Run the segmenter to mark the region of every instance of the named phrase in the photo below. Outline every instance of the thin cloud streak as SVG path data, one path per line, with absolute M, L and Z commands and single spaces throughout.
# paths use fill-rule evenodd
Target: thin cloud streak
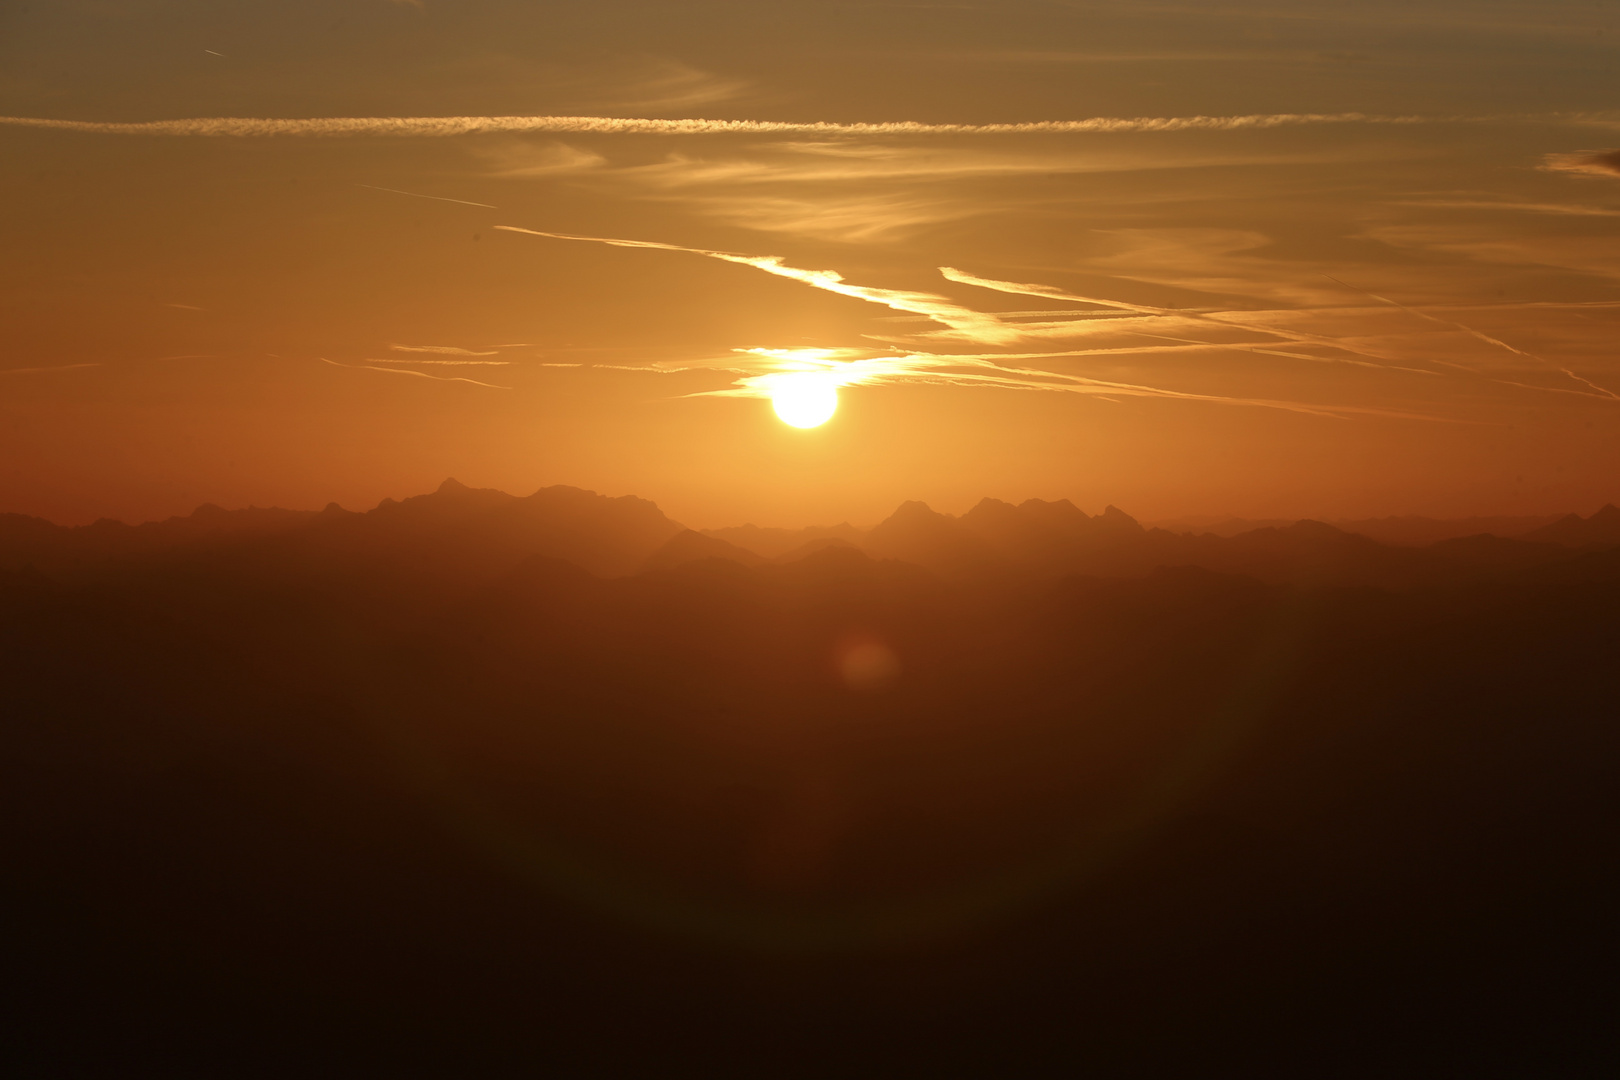
M 1403 357 L 1330 336 L 1252 324 L 1243 320 L 1241 312 L 1205 312 L 1188 309 L 1171 309 L 1074 294 L 1052 286 L 1001 281 L 942 266 L 938 271 L 948 280 L 1002 292 L 1082 303 L 1107 310 L 1126 311 L 1138 318 L 1163 319 L 1165 330 L 1179 324 L 1266 333 L 1281 340 L 1273 342 L 1216 343 L 1148 334 L 1177 344 L 1031 354 L 1045 356 L 1138 355 L 1187 351 L 1240 351 L 1319 363 L 1345 362 L 1396 372 L 1430 375 L 1434 372 L 1401 364 Z M 979 344 L 1008 345 L 1018 341 L 1073 334 L 1072 326 L 1060 325 L 1055 332 L 1004 323 L 995 315 L 972 310 L 935 294 L 850 285 L 835 271 L 801 269 L 787 265 L 778 256 L 755 256 L 655 242 L 552 233 L 499 224 L 498 230 L 542 237 L 693 254 L 751 267 L 821 289 L 923 316 L 948 328 L 946 332 L 920 336 L 953 338 Z M 1286 346 L 1326 346 L 1362 360 L 1296 354 Z M 1155 388 L 1109 383 L 1122 393 L 1149 395 Z M 1468 366 L 1435 359 L 1435 364 L 1489 379 Z M 958 385 L 984 383 L 995 378 L 977 374 L 956 379 Z M 1402 418 L 1433 419 L 1416 414 L 1371 410 L 1371 414 Z M 1493 378 L 1497 383 L 1530 389 L 1549 389 Z M 1265 400 L 1266 407 L 1285 408 L 1288 404 Z M 1108 320 L 1108 329 L 1116 330 L 1122 320 Z M 1302 406 L 1294 411 L 1321 412 L 1313 407 Z M 1368 411 L 1344 409 L 1326 415 Z M 1260 399 L 1241 399 L 1243 403 L 1261 404 Z M 1017 359 L 1019 354 L 1006 354 L 1003 359 Z M 1456 328 L 1480 336 L 1456 323 Z
M 623 118 L 580 116 L 489 116 L 274 118 L 222 117 L 133 122 L 86 121 L 31 117 L 0 117 L 0 125 L 96 134 L 213 137 L 341 137 L 345 136 L 444 137 L 492 133 L 571 133 L 681 135 L 785 133 L 837 135 L 975 135 L 1140 132 L 1199 130 L 1248 130 L 1324 124 L 1406 125 L 1480 120 L 1485 118 L 1396 116 L 1357 113 L 1313 114 L 1286 113 L 1217 116 L 1109 118 L 988 124 L 897 122 L 800 122 L 744 120 Z
M 442 346 L 432 345 L 414 346 L 392 343 L 389 347 L 391 351 L 410 353 L 422 353 L 461 356 L 483 357 L 497 355 L 497 350 L 478 351 L 452 346 Z
M 86 362 L 62 365 L 0 369 L 0 375 L 10 375 L 53 372 L 99 367 L 105 366 L 98 362 Z
M 1399 363 L 1403 358 L 1399 353 L 1371 348 L 1364 342 L 1353 342 L 1343 338 L 1269 326 L 1242 312 L 1161 308 L 1075 294 L 1050 286 L 1002 281 L 982 277 L 950 267 L 940 267 L 939 272 L 948 280 L 1010 294 L 1038 296 L 1119 309 L 1149 318 L 1167 320 L 1167 327 L 1181 321 L 1201 326 L 1215 326 L 1226 330 L 1241 329 L 1270 334 L 1283 340 L 1270 345 L 1263 343 L 1227 346 L 1254 352 L 1321 362 L 1344 362 L 1394 371 L 1430 374 L 1433 373 Z M 1331 348 L 1363 359 L 1356 362 L 1343 357 L 1318 357 L 1283 351 L 1276 347 L 1289 344 Z M 1431 358 L 1434 363 L 1475 375 L 1479 373 L 1464 365 Z M 1060 336 L 1062 331 L 1042 333 L 1043 328 L 1031 328 L 1030 336 Z M 1123 320 L 1107 323 L 1109 329 L 1117 328 Z M 1433 319 L 1460 329 L 1467 329 L 1444 320 Z
M 465 200 L 435 196 L 366 184 L 356 184 L 357 187 L 384 192 L 403 195 L 476 207 L 494 209 L 500 208 L 491 204 L 487 204 Z
M 1273 409 L 1342 420 L 1358 415 L 1435 422 L 1455 422 L 1424 414 L 1360 406 L 1318 405 L 1282 400 L 1193 393 L 1140 384 L 1098 379 L 1030 367 L 1008 365 L 1006 361 L 1096 354 L 1090 351 L 1018 354 L 945 354 L 914 352 L 897 355 L 858 357 L 859 350 L 839 349 L 742 349 L 743 365 L 734 359 L 712 364 L 654 367 L 643 370 L 730 370 L 742 376 L 732 388 L 687 395 L 770 399 L 776 382 L 784 375 L 811 372 L 828 376 L 839 386 L 930 385 L 1143 397 Z
M 368 363 L 412 365 L 475 366 L 510 366 L 511 361 L 499 360 L 437 359 L 413 358 L 367 358 Z
M 1589 387 L 1599 395 L 1620 401 L 1620 395 L 1587 379 L 1568 368 L 1547 360 L 1540 356 L 1520 349 L 1506 342 L 1477 330 L 1462 323 L 1410 308 L 1393 300 L 1347 284 L 1335 278 L 1329 278 L 1337 284 L 1409 313 L 1418 318 L 1454 328 L 1492 346 L 1559 371 L 1571 379 Z
M 337 362 L 321 357 L 321 361 L 330 365 L 359 370 L 365 370 L 420 377 L 436 381 L 450 381 L 467 383 L 488 388 L 509 390 L 514 388 L 508 386 L 502 386 L 468 378 L 455 376 L 437 376 L 405 368 L 383 367 L 372 364 L 348 364 Z
M 779 256 L 755 256 L 662 243 L 553 233 L 497 224 L 494 229 L 546 238 L 597 243 L 621 247 L 674 251 L 752 267 L 770 274 L 798 281 L 815 288 L 927 317 L 975 341 L 986 343 L 1008 343 L 1020 337 L 1019 330 L 1003 324 L 993 316 L 964 307 L 936 294 L 862 286 L 849 284 L 835 271 L 802 269 L 786 265 Z
M 1620 177 L 1620 150 L 1612 150 L 1546 155 L 1542 168 L 1549 171 L 1559 171 L 1613 178 Z

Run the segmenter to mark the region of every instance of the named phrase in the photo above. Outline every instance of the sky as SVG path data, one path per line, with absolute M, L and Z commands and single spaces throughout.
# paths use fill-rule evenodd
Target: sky
M 987 2 L 348 0 L 9 0 L 0 19 L 0 508 L 68 523 L 165 518 L 201 504 L 362 508 L 433 489 L 446 477 L 521 494 L 556 483 L 648 498 L 690 527 L 877 522 L 906 499 L 958 514 L 982 499 L 1068 498 L 1092 514 L 1111 503 L 1140 518 L 1589 513 L 1620 493 L 1620 0 L 1202 3 Z M 780 422 L 768 397 L 794 372 L 838 386 L 834 418 L 803 431 Z

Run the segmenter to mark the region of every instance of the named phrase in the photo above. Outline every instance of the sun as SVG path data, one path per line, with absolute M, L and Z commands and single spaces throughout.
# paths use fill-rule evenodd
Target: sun
M 775 412 L 782 421 L 796 428 L 806 429 L 821 425 L 833 415 L 838 405 L 837 383 L 825 374 L 812 372 L 779 375 L 770 381 L 770 395 Z

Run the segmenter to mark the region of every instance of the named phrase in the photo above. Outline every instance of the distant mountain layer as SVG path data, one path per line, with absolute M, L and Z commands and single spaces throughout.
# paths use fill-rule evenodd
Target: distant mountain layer
M 534 557 L 564 561 L 604 579 L 669 570 L 692 562 L 718 560 L 748 566 L 796 561 L 832 546 L 861 551 L 867 558 L 898 560 L 950 578 L 1135 577 L 1162 567 L 1193 567 L 1281 584 L 1397 588 L 1457 583 L 1504 575 L 1603 576 L 1614 561 L 1604 553 L 1620 548 L 1620 510 L 1608 505 L 1587 519 L 1572 514 L 1509 539 L 1483 531 L 1454 536 L 1463 524 L 1522 524 L 1525 519 L 1481 519 L 1448 523 L 1422 519 L 1385 519 L 1360 532 L 1315 521 L 1270 525 L 1226 535 L 1146 528 L 1114 506 L 1089 516 L 1067 500 L 1011 503 L 986 498 L 961 517 L 937 513 L 922 502 L 907 502 L 869 531 L 847 525 L 793 530 L 741 526 L 698 533 L 673 522 L 649 501 L 556 485 L 522 497 L 447 481 L 434 492 L 355 514 L 333 504 L 321 512 L 202 507 L 188 517 L 134 526 L 106 520 L 74 529 L 19 515 L 0 515 L 0 569 L 32 569 L 48 576 L 84 576 L 133 560 L 226 560 L 264 575 L 341 574 L 367 579 L 386 574 L 414 576 L 426 594 L 487 584 Z M 1410 541 L 1424 532 L 1445 538 L 1419 548 Z
M 1557 515 L 1472 517 L 1456 519 L 1444 519 L 1407 515 L 1364 519 L 1334 519 L 1326 522 L 1343 531 L 1356 533 L 1385 544 L 1401 546 L 1425 546 L 1450 539 L 1486 534 L 1502 537 L 1519 537 L 1558 520 Z M 1294 519 L 1186 518 L 1155 522 L 1154 526 L 1173 532 L 1208 533 L 1228 537 L 1266 527 L 1285 527 L 1294 523 Z
M 34 1035 L 41 1064 L 15 1076 L 209 1076 L 348 1075 L 658 1075 L 689 1059 L 707 1076 L 1588 1076 L 1585 1058 L 1609 1053 L 1614 911 L 1620 908 L 1620 738 L 1612 670 L 1620 647 L 1620 545 L 1588 544 L 1614 512 L 1558 524 L 1562 543 L 1475 536 L 1400 548 L 1309 520 L 1222 537 L 1146 528 L 1115 508 L 1090 516 L 1068 502 L 984 502 L 957 517 L 911 501 L 872 530 L 773 535 L 768 553 L 673 523 L 653 503 L 558 486 L 522 498 L 452 483 L 366 513 L 204 510 L 169 522 L 70 529 L 19 516 L 0 521 L 0 900 L 15 1030 Z M 894 1050 L 811 1062 L 806 1052 L 870 1030 Z M 1074 1067 L 1046 1068 L 1039 1039 L 1084 1048 Z M 1236 1068 L 1211 1067 L 1211 1048 L 1239 1047 Z M 953 1061 L 963 1032 L 982 1052 Z
M 702 530 L 703 534 L 746 549 L 766 558 L 777 558 L 812 545 L 824 546 L 829 541 L 839 541 L 858 546 L 866 531 L 857 528 L 845 522 L 834 526 L 813 526 L 799 529 L 763 528 L 752 524 L 718 529 Z

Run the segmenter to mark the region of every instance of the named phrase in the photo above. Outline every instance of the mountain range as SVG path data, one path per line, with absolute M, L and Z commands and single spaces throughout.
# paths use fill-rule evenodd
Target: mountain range
M 921 502 L 907 502 L 870 530 L 843 525 L 792 530 L 744 526 L 695 532 L 671 520 L 651 502 L 630 496 L 614 498 L 567 486 L 546 487 L 526 497 L 464 486 L 451 478 L 432 493 L 383 503 L 368 512 L 349 512 L 333 504 L 318 512 L 253 508 L 232 511 L 205 505 L 189 516 L 132 526 L 106 519 L 74 529 L 15 514 L 0 515 L 0 570 L 30 568 L 48 575 L 90 576 L 109 565 L 142 560 L 232 556 L 252 559 L 264 569 L 319 566 L 364 577 L 417 568 L 423 581 L 460 589 L 495 580 L 528 558 L 565 560 L 599 577 L 620 577 L 712 558 L 750 566 L 796 561 L 828 547 L 845 547 L 877 559 L 896 559 L 951 578 L 1019 577 L 1029 579 L 1141 576 L 1161 567 L 1193 567 L 1285 584 L 1401 588 L 1514 576 L 1607 576 L 1620 567 L 1620 510 L 1609 504 L 1585 519 L 1574 513 L 1511 537 L 1488 534 L 1453 536 L 1421 547 L 1387 543 L 1325 523 L 1305 520 L 1222 535 L 1144 527 L 1116 506 L 1090 517 L 1067 500 L 1009 503 L 987 497 L 960 517 L 938 513 Z
M 909 501 L 873 528 L 687 530 L 648 501 L 551 486 L 523 498 L 446 481 L 437 491 L 359 512 L 208 508 L 161 523 L 66 528 L 18 515 L 0 517 L 0 912 L 24 1075 L 351 1076 L 662 1075 L 673 1058 L 713 1062 L 715 1076 L 1055 1075 L 1041 1061 L 1073 1062 L 1063 1075 L 1200 1076 L 1585 1075 L 1575 1059 L 1608 1052 L 1620 840 L 1620 729 L 1612 674 L 1620 646 L 1620 510 L 1543 522 L 1519 537 L 1473 535 L 1402 547 L 1310 520 L 1219 535 L 1145 527 L 1115 507 L 1090 516 L 1066 501 L 983 502 L 958 517 Z M 856 1065 L 815 1057 L 824 1031 L 853 1032 Z

